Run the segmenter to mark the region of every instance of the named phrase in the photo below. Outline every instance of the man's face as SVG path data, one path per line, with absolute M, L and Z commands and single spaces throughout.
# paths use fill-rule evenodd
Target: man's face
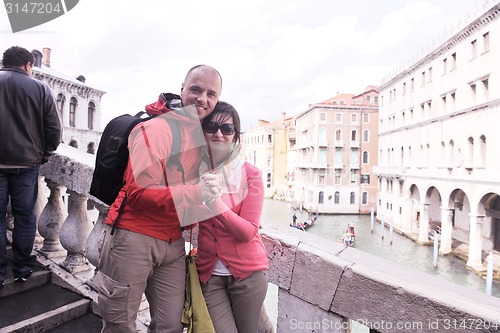
M 193 70 L 186 79 L 181 88 L 181 97 L 183 105 L 188 113 L 195 112 L 200 120 L 204 119 L 208 115 L 212 112 L 219 98 L 221 90 L 221 80 L 218 73 L 210 67 L 200 67 Z

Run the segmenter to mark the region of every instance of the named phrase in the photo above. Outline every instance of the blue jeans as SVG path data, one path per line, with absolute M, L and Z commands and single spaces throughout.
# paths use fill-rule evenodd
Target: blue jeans
M 36 217 L 34 211 L 34 207 L 37 199 L 38 189 L 38 179 L 39 165 L 33 167 L 25 168 L 0 169 L 0 281 L 5 279 L 7 263 L 6 253 L 7 239 L 6 235 L 7 229 L 7 223 L 6 218 L 8 201 L 10 195 L 11 206 L 11 210 L 14 217 L 14 224 L 12 248 L 14 257 L 12 269 L 15 277 L 22 276 L 31 271 L 36 261 L 36 257 L 30 253 L 32 253 L 34 241 L 36 233 Z

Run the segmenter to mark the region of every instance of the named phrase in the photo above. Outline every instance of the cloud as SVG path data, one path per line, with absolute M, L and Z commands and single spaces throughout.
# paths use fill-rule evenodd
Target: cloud
M 116 115 L 135 112 L 156 99 L 160 92 L 180 92 L 180 86 L 188 69 L 197 64 L 204 63 L 216 67 L 223 76 L 222 99 L 234 104 L 240 112 L 243 126 L 255 125 L 258 119 L 276 120 L 282 111 L 292 115 L 304 110 L 312 103 L 323 101 L 340 93 L 361 93 L 367 85 L 380 83 L 382 76 L 397 64 L 404 61 L 443 29 L 442 22 L 478 1 L 441 0 L 437 1 L 371 1 L 287 0 L 238 2 L 230 0 L 191 0 L 187 3 L 179 1 L 150 0 L 146 1 L 86 0 L 65 15 L 44 25 L 23 33 L 11 34 L 5 13 L 0 10 L 0 27 L 3 45 L 19 44 L 29 49 L 52 48 L 52 68 L 71 76 L 85 75 L 88 85 L 107 92 L 102 99 L 103 124 Z

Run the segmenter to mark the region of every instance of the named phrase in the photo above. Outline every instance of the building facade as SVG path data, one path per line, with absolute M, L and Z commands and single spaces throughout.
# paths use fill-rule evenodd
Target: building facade
M 261 170 L 264 183 L 265 193 L 265 198 L 275 198 L 289 201 L 291 197 L 291 191 L 292 173 L 290 170 L 290 159 L 293 163 L 293 153 L 290 155 L 290 148 L 294 145 L 293 134 L 291 139 L 290 133 L 293 132 L 293 118 L 287 118 L 285 113 L 282 113 L 281 118 L 271 122 L 260 120 L 258 125 L 246 131 L 242 136 L 242 153 L 247 161 L 255 165 Z
M 51 68 L 50 57 L 51 50 L 48 48 L 44 48 L 43 53 L 37 50 L 31 51 L 35 57 L 35 63 L 33 67 L 33 76 L 48 85 L 56 101 L 62 122 L 63 126 L 63 142 L 78 149 L 94 154 L 97 149 L 101 135 L 101 99 L 105 92 L 88 86 L 85 82 L 85 78 L 81 75 L 77 78 L 72 78 L 58 72 Z
M 440 233 L 440 253 L 449 253 L 457 246 L 468 246 L 468 266 L 475 269 L 482 269 L 482 256 L 484 251 L 500 251 L 500 156 L 495 149 L 500 140 L 500 132 L 497 127 L 500 122 L 500 5 L 495 5 L 476 18 L 465 27 L 414 64 L 385 82 L 380 86 L 379 164 L 376 169 L 379 190 L 377 208 L 379 218 L 424 243 L 436 232 Z
M 377 165 L 378 123 L 378 94 L 376 87 L 370 86 L 360 95 L 342 94 L 321 103 L 311 105 L 307 110 L 297 116 L 295 121 L 296 141 L 295 149 L 297 157 L 297 162 L 295 166 L 295 179 L 293 183 L 293 202 L 300 207 L 312 212 L 322 214 L 366 214 L 375 209 L 377 193 L 377 181 L 372 175 L 372 166 Z

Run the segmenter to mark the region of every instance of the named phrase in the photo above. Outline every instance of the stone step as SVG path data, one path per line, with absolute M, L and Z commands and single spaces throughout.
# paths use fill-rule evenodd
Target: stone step
M 102 322 L 100 317 L 92 313 L 88 313 L 83 316 L 77 318 L 59 326 L 51 330 L 47 331 L 47 333 L 69 333 L 67 332 L 76 333 L 100 333 L 102 328 Z
M 47 332 L 58 326 L 90 313 L 90 300 L 68 290 L 50 283 L 39 286 L 0 298 L 0 333 L 15 332 Z M 12 288 L 20 288 L 15 285 L 25 285 L 30 281 L 31 277 L 24 283 L 13 283 Z

